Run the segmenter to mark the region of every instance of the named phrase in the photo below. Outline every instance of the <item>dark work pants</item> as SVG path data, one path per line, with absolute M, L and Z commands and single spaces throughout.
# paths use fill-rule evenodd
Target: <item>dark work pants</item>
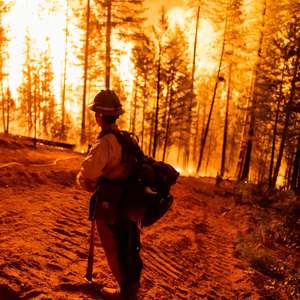
M 97 225 L 99 234 L 107 259 L 107 260 L 112 272 L 119 284 L 123 295 L 129 294 L 138 289 L 143 264 L 139 254 L 141 245 L 140 242 L 140 232 L 136 223 L 129 220 L 124 220 L 120 221 L 116 224 L 106 224 L 97 219 Z
M 121 290 L 125 295 L 130 292 L 131 289 L 135 289 L 139 287 L 139 283 L 143 264 L 139 254 L 141 245 L 140 244 L 140 233 L 136 223 L 129 220 L 125 220 L 120 223 L 112 226 L 112 230 L 117 244 L 118 259 L 122 276 L 124 279 L 121 286 Z

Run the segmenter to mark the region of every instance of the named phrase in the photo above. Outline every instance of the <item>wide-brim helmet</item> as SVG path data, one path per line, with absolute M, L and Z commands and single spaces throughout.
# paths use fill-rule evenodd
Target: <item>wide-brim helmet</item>
M 108 90 L 103 90 L 95 96 L 93 103 L 92 103 L 88 105 L 89 109 L 100 114 L 110 116 L 118 116 L 124 113 L 124 111 L 122 107 L 122 105 L 118 97 L 115 93 L 114 91 Z

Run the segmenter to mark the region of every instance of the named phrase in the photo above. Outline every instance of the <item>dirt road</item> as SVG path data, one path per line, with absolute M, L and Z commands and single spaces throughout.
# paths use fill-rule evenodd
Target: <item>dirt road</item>
M 89 194 L 77 188 L 74 184 L 77 171 L 83 157 L 69 152 L 49 150 L 7 149 L 1 148 L 1 166 L 15 161 L 19 163 L 0 168 L 0 300 L 29 299 L 101 299 L 96 293 L 100 285 L 115 285 L 107 265 L 100 242 L 96 241 L 96 255 L 94 280 L 96 284 L 90 285 L 83 280 L 86 266 L 90 225 L 87 216 Z M 228 199 L 206 195 L 203 190 L 212 188 L 208 181 L 181 177 L 173 190 L 175 201 L 173 207 L 163 219 L 151 227 L 143 230 L 142 236 L 143 244 L 142 255 L 145 265 L 142 282 L 141 299 L 260 299 L 259 295 L 250 278 L 247 263 L 234 256 L 234 242 L 240 221 L 227 216 L 231 206 Z M 57 158 L 63 159 L 53 164 Z

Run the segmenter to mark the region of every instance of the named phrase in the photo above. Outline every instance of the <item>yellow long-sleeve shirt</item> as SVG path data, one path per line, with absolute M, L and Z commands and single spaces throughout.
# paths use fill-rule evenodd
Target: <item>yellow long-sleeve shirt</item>
M 77 182 L 85 189 L 89 191 L 94 191 L 96 187 L 97 179 L 101 176 L 110 179 L 122 179 L 128 177 L 130 172 L 130 169 L 127 164 L 122 162 L 122 148 L 116 138 L 114 134 L 109 133 L 102 137 L 98 137 L 96 141 L 90 150 L 87 156 L 82 163 L 80 171 L 77 177 Z M 112 128 L 117 129 L 117 127 L 115 126 Z

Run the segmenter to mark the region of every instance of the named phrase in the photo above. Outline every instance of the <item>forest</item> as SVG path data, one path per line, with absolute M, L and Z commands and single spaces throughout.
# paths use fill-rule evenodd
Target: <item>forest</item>
M 204 176 L 238 180 L 264 184 L 272 189 L 276 187 L 300 192 L 300 0 L 214 0 L 184 1 L 184 5 L 166 10 L 161 0 L 161 10 L 156 14 L 147 7 L 150 1 L 136 0 L 60 0 L 22 1 L 0 0 L 0 130 L 5 134 L 12 134 L 76 144 L 79 151 L 86 151 L 87 145 L 92 143 L 99 129 L 96 125 L 93 114 L 86 107 L 101 89 L 112 89 L 119 95 L 126 112 L 119 121 L 119 126 L 136 134 L 145 153 L 160 160 L 170 162 L 184 175 Z

